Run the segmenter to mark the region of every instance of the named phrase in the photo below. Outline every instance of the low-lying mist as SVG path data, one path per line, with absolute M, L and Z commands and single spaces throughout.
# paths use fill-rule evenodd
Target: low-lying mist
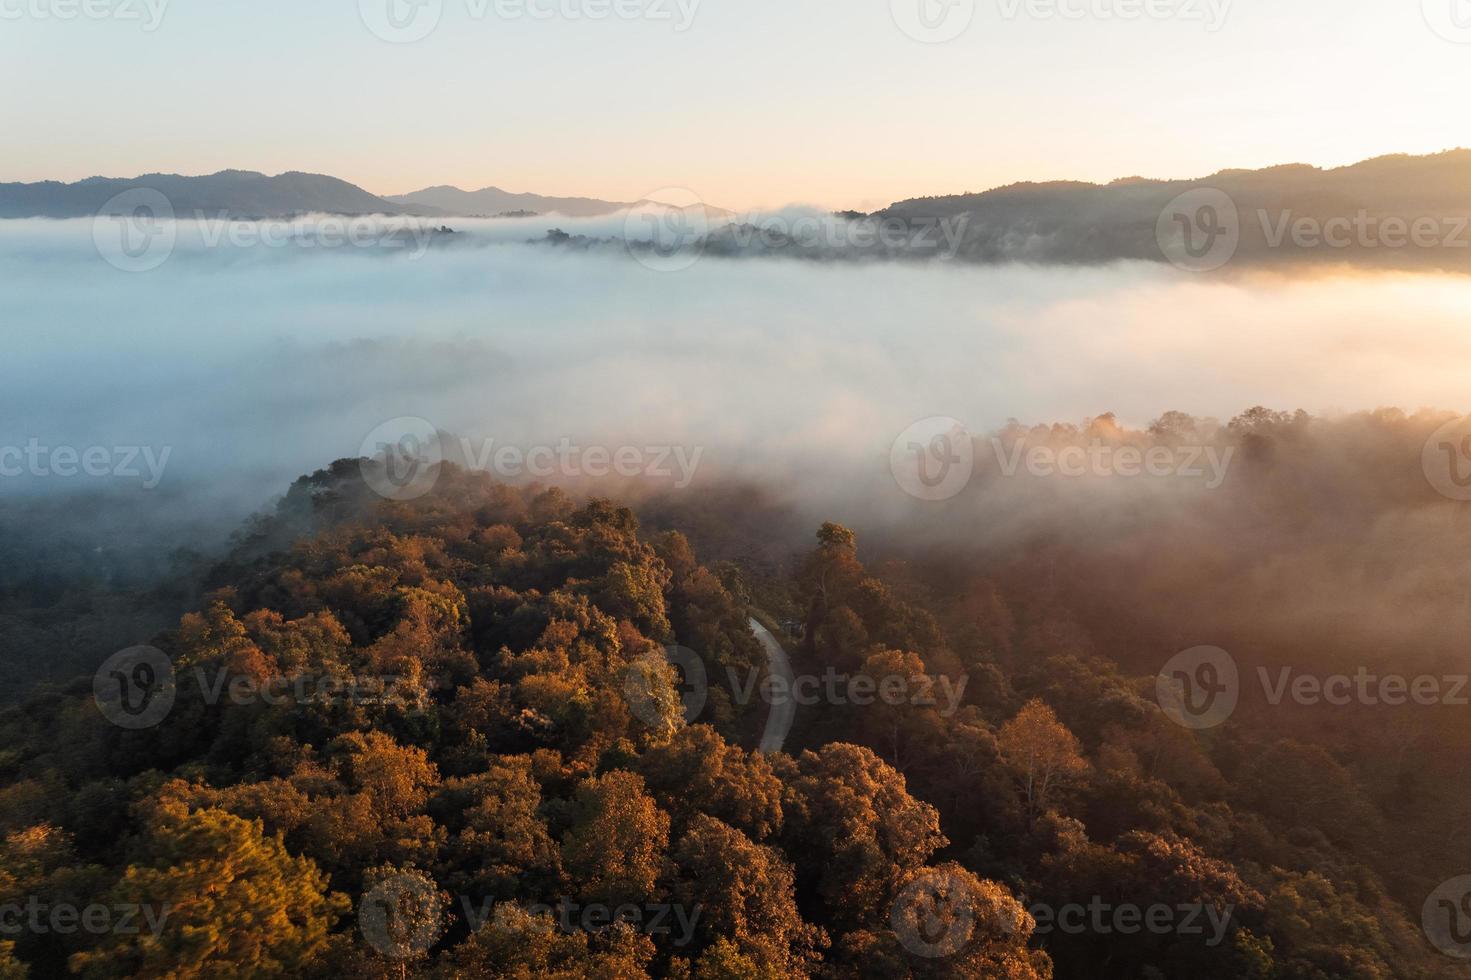
M 183 223 L 170 256 L 151 271 L 125 272 L 101 258 L 90 221 L 0 221 L 0 313 L 9 343 L 0 377 L 0 447 L 11 447 L 0 489 L 10 547 L 74 563 L 151 544 L 161 555 L 179 546 L 209 550 L 303 474 L 397 441 L 392 419 L 417 418 L 445 434 L 445 458 L 488 465 L 503 478 L 579 485 L 582 469 L 623 475 L 600 483 L 680 509 L 722 486 L 753 485 L 788 517 L 771 534 L 842 519 L 893 553 L 944 552 L 999 569 L 1044 545 L 1099 567 L 1101 597 L 1119 587 L 1118 575 L 1201 610 L 1255 607 L 1275 635 L 1333 625 L 1359 645 L 1423 643 L 1430 616 L 1466 611 L 1454 595 L 1447 504 L 1423 479 L 1419 451 L 1443 416 L 1416 410 L 1470 408 L 1461 367 L 1470 355 L 1471 279 L 1414 275 L 1196 276 L 1146 262 L 1087 268 L 705 258 L 678 270 L 606 248 L 583 251 L 533 243 L 551 228 L 599 239 L 622 234 L 623 218 L 462 220 L 418 250 L 373 240 L 327 248 L 310 222 L 271 244 L 217 225 Z M 1084 428 L 1025 437 L 1089 443 L 1088 422 L 1110 412 L 1105 438 L 1216 447 L 1219 479 L 1173 480 L 997 474 L 1024 427 L 1062 423 Z M 975 479 L 948 500 L 928 501 L 897 479 L 892 463 L 914 423 L 939 416 L 960 421 L 974 438 Z M 1229 420 L 1255 405 L 1309 412 L 1320 421 L 1276 430 L 1266 443 Z M 550 464 L 593 446 L 629 468 Z M 1146 434 L 1149 424 L 1172 410 L 1198 419 L 1174 434 Z M 92 475 L 54 455 L 60 446 L 94 462 Z M 1443 654 L 1453 621 L 1440 616 L 1433 645 Z M 45 500 L 46 528 L 26 517 L 37 497 Z M 1352 414 L 1391 405 L 1410 416 Z M 50 523 L 68 498 L 66 529 Z
M 1083 420 L 1107 412 L 1141 426 L 1169 409 L 1226 419 L 1253 405 L 1324 412 L 1391 406 L 1469 408 L 1460 365 L 1471 347 L 1461 326 L 1471 309 L 1471 279 L 1403 276 L 1297 279 L 1196 277 L 1146 263 L 1079 269 L 704 259 L 681 271 L 657 272 L 627 256 L 523 245 L 552 225 L 599 236 L 618 222 L 538 218 L 458 223 L 459 236 L 414 258 L 412 248 L 203 245 L 186 232 L 168 261 L 148 272 L 122 272 L 98 258 L 88 221 L 0 223 L 0 311 L 9 341 L 0 396 L 1 443 L 172 447 L 164 482 L 203 479 L 250 502 L 330 459 L 356 454 L 371 429 L 398 416 L 418 416 L 449 432 L 524 446 L 559 441 L 704 446 L 702 473 L 780 478 L 813 493 L 866 476 L 888 478 L 884 462 L 894 438 L 919 418 L 949 415 L 982 432 L 1014 418 L 1028 424 Z M 27 476 L 1 484 L 5 490 L 51 488 Z

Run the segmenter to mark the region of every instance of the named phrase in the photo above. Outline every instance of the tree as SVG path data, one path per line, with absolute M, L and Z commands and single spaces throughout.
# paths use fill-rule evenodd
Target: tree
M 560 872 L 560 854 L 538 812 L 542 803 L 541 787 L 535 780 L 530 756 L 498 757 L 486 773 L 446 784 L 441 800 L 447 809 L 456 798 L 464 805 L 456 816 L 464 825 L 450 847 L 453 860 L 464 869 L 464 884 L 478 895 L 486 894 L 500 898 L 512 898 L 524 879 L 555 881 Z
M 90 978 L 241 978 L 299 975 L 328 946 L 328 934 L 350 905 L 345 896 L 327 891 L 327 878 L 310 860 L 288 854 L 279 837 L 264 837 L 259 821 L 248 821 L 216 809 L 189 812 L 180 804 L 165 804 L 156 809 L 139 860 L 129 866 L 107 896 L 110 903 L 154 910 L 160 924 L 157 933 L 145 927 L 134 935 L 111 931 L 96 949 L 73 954 L 70 969 Z
M 1027 949 L 1036 922 L 1002 884 L 982 879 L 954 862 L 918 870 L 904 878 L 893 902 L 891 918 L 892 937 L 903 950 L 902 958 L 915 978 L 963 977 L 990 980 L 1051 980 L 1051 963 L 1045 953 Z
M 863 706 L 858 727 L 868 736 L 866 740 L 880 749 L 894 767 L 904 771 L 911 744 L 944 741 L 944 727 L 936 708 L 939 690 L 919 654 L 896 650 L 882 650 L 866 658 L 858 676 L 868 679 L 872 690 L 879 692 L 872 704 Z M 886 693 L 888 686 L 902 681 L 902 696 L 893 699 Z M 914 703 L 922 692 L 928 692 L 932 704 L 924 705 Z
M 11 941 L 0 942 L 0 980 L 26 980 L 29 976 L 29 971 L 25 964 L 16 958 L 14 954 L 15 943 Z
M 805 561 L 799 575 L 799 588 L 808 608 L 806 635 L 811 640 L 833 610 L 843 605 L 846 596 L 862 577 L 863 569 L 856 556 L 856 536 L 852 530 L 835 523 L 823 523 L 817 534 L 819 546 Z
M 800 877 L 814 885 L 837 926 L 852 928 L 882 920 L 884 902 L 907 871 L 919 867 L 948 840 L 940 833 L 938 812 L 909 795 L 904 777 L 866 748 L 837 742 L 799 757 L 785 807 L 789 819 L 783 838 L 784 851 L 796 861 Z
M 782 976 L 805 975 L 808 959 L 815 959 L 816 947 L 823 942 L 820 932 L 803 922 L 796 904 L 793 869 L 778 850 L 756 844 L 738 830 L 709 816 L 697 815 L 672 855 L 680 870 L 674 898 L 688 910 L 699 910 L 698 933 L 705 942 L 728 939 L 742 955 Z
M 503 903 L 495 907 L 491 918 L 468 939 L 453 950 L 442 976 L 447 980 L 457 980 L 462 977 L 493 977 L 508 980 L 648 980 L 647 968 L 656 951 L 652 940 L 623 924 L 616 924 L 594 937 L 585 932 L 564 933 L 550 914 L 535 915 L 511 903 Z
M 353 732 L 341 737 L 333 743 L 332 750 L 337 756 L 342 779 L 354 791 L 365 793 L 371 800 L 375 812 L 401 820 L 422 809 L 430 791 L 439 781 L 437 769 L 428 759 L 425 751 L 416 747 L 399 745 L 390 735 L 374 731 L 364 734 Z
M 1052 709 L 1038 699 L 1026 704 L 1017 715 L 1002 727 L 997 740 L 1003 757 L 1020 776 L 1029 815 L 1032 819 L 1046 811 L 1047 803 L 1059 785 L 1088 768 L 1076 738 L 1057 718 Z
M 717 732 L 703 724 L 681 729 L 668 744 L 650 749 L 639 761 L 638 768 L 662 806 L 672 814 L 677 828 L 681 830 L 700 814 L 714 816 L 758 841 L 765 841 L 781 828 L 783 817 L 782 802 L 783 786 L 766 757 L 727 743 Z
M 364 877 L 365 890 L 358 906 L 358 926 L 363 939 L 374 954 L 388 961 L 401 980 L 406 980 L 410 963 L 426 958 L 439 939 L 446 924 L 446 898 L 433 879 L 417 869 L 383 866 L 368 870 Z
M 634 773 L 616 770 L 583 782 L 576 791 L 572 824 L 562 840 L 563 861 L 585 900 L 614 905 L 643 903 L 656 897 L 656 882 L 663 869 L 668 843 L 669 818 L 646 792 L 643 779 Z

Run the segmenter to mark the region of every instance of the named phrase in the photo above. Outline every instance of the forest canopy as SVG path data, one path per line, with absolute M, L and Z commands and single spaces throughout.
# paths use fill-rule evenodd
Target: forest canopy
M 304 477 L 204 575 L 194 609 L 90 678 L 46 686 L 0 716 L 1 976 L 768 977 L 1427 977 L 1452 975 L 1415 920 L 1445 855 L 1408 859 L 1405 842 L 1429 838 L 1429 825 L 1399 821 L 1395 794 L 1434 799 L 1375 753 L 1357 760 L 1335 751 L 1312 721 L 1194 731 L 1173 722 L 1155 700 L 1155 677 L 1111 655 L 1115 639 L 1066 567 L 1019 561 L 1002 572 L 958 574 L 947 562 L 865 561 L 860 533 L 826 522 L 790 562 L 700 560 L 698 541 L 716 541 L 739 496 L 707 498 L 705 521 L 657 501 L 575 500 L 556 488 L 514 487 L 448 465 L 433 494 L 411 502 L 383 502 L 365 489 L 356 460 Z M 779 751 L 759 752 L 777 668 L 752 619 L 789 655 L 797 677 L 829 678 L 828 694 L 799 704 Z M 1285 439 L 1293 419 L 1266 420 L 1254 438 Z M 67 909 L 107 927 L 78 929 Z

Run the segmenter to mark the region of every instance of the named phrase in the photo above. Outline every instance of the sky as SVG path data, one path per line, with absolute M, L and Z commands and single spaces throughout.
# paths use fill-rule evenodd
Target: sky
M 907 197 L 981 190 L 1019 180 L 1205 176 L 1220 169 L 1302 161 L 1331 167 L 1390 152 L 1426 153 L 1471 143 L 1471 114 L 1458 109 L 1471 85 L 1471 8 L 1466 0 L 701 0 L 0 0 L 0 182 L 227 170 L 327 172 L 384 195 L 440 184 L 634 201 L 675 186 L 719 207 L 750 208 L 795 203 L 869 210 Z

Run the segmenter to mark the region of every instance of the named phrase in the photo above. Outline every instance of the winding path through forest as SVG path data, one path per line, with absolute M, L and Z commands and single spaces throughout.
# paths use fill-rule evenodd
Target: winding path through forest
M 791 694 L 795 678 L 789 657 L 773 634 L 754 618 L 749 621 L 754 633 L 766 651 L 770 676 L 781 679 L 775 688 L 766 725 L 757 751 L 768 753 L 781 751 L 786 737 L 793 724 L 796 706 Z

